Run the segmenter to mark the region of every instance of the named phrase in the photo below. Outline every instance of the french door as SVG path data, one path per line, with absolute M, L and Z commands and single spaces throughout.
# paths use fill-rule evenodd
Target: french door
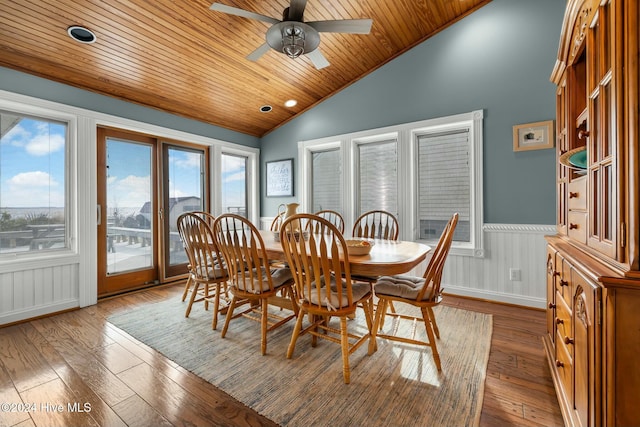
M 98 296 L 105 296 L 171 281 L 186 273 L 186 257 L 176 229 L 176 219 L 184 211 L 205 210 L 208 204 L 205 198 L 207 177 L 207 147 L 194 147 L 187 144 L 162 141 L 157 138 L 113 129 L 99 128 L 98 133 Z

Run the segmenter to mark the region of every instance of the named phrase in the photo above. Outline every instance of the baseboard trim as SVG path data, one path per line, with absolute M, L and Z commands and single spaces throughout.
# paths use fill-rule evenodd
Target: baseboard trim
M 529 297 L 511 294 L 506 294 L 497 292 L 478 289 L 474 289 L 463 287 L 443 284 L 442 289 L 444 293 L 458 296 L 474 298 L 495 302 L 500 302 L 518 306 L 542 309 L 546 309 L 546 299 L 533 297 Z

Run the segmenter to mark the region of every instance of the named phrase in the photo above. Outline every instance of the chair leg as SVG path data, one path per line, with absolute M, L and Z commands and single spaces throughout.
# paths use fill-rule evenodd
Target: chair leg
M 289 360 L 292 356 L 295 348 L 296 342 L 301 330 L 303 320 L 305 316 L 302 309 L 301 309 L 297 318 L 293 333 L 288 348 L 286 356 Z
M 429 341 L 429 344 L 432 350 L 432 355 L 438 371 L 442 371 L 440 357 L 438 352 L 432 324 L 430 316 L 427 307 L 423 307 L 421 311 L 423 316 L 425 326 Z
M 192 307 L 193 304 L 197 295 L 199 287 L 199 283 L 195 282 L 193 287 L 188 305 L 185 313 L 185 317 L 189 317 Z
M 267 343 L 267 339 L 268 317 L 268 299 L 261 299 L 261 311 L 262 309 L 261 316 L 261 349 L 262 355 L 266 355 Z
M 221 337 L 224 338 L 228 329 L 229 324 L 231 319 L 233 318 L 233 314 L 236 304 L 236 297 L 237 296 L 233 295 L 229 306 L 228 309 L 224 324 L 223 329 L 221 333 Z
M 375 319 L 373 327 L 374 338 L 377 332 L 381 331 L 384 325 L 385 314 L 387 307 L 387 300 L 378 298 L 377 307 L 375 311 Z
M 185 283 L 185 287 L 182 295 L 182 299 L 183 303 L 185 301 L 192 283 L 192 278 L 190 274 Z
M 374 307 L 373 299 L 370 299 L 363 304 L 363 308 L 365 312 L 365 317 L 367 324 L 369 335 L 369 342 L 368 355 L 374 354 L 373 352 L 377 351 L 377 344 L 374 332 Z
M 437 338 L 440 339 L 439 329 L 438 328 L 435 315 L 432 307 L 427 307 L 427 308 L 429 311 L 429 313 L 432 325 L 433 325 L 433 329 Z
M 212 330 L 216 330 L 217 326 L 220 298 L 221 286 L 218 282 L 214 285 L 215 293 L 214 302 L 214 306 L 212 322 Z
M 350 383 L 350 377 L 349 354 L 349 346 L 347 326 L 347 316 L 341 316 L 340 319 L 342 357 L 343 365 L 343 376 L 345 385 Z

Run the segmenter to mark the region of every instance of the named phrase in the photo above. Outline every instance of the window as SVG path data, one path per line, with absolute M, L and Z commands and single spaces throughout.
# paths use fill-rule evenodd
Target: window
M 238 155 L 222 154 L 221 158 L 222 172 L 222 187 L 221 191 L 222 205 L 222 213 L 234 213 L 247 218 L 247 157 Z
M 484 257 L 482 225 L 483 195 L 482 177 L 483 111 L 477 111 L 320 139 L 299 142 L 299 155 L 302 160 L 302 204 L 305 211 L 318 210 L 318 201 L 333 191 L 336 199 L 342 201 L 345 228 L 349 230 L 356 218 L 365 211 L 379 209 L 386 210 L 397 215 L 400 226 L 400 238 L 406 240 L 424 241 L 432 246 L 438 240 L 445 225 L 455 211 L 460 215 L 451 254 Z M 329 152 L 334 153 L 329 167 L 321 163 Z M 329 186 L 328 176 L 332 175 L 333 183 L 325 190 L 324 185 Z
M 358 215 L 373 210 L 384 210 L 395 215 L 398 213 L 398 188 L 397 145 L 395 140 L 388 141 L 361 143 L 357 143 L 358 161 L 358 176 L 359 210 Z
M 343 212 L 342 199 L 342 170 L 340 149 L 336 148 L 328 150 L 320 151 L 311 153 L 312 161 L 312 166 L 311 170 L 312 178 L 311 191 L 312 211 L 317 212 L 323 210 L 333 210 L 339 212 Z
M 460 215 L 454 236 L 454 241 L 470 242 L 470 221 L 471 195 L 469 134 L 468 129 L 457 129 L 452 131 L 421 134 L 417 136 L 418 166 L 417 170 L 418 180 L 418 216 L 419 236 L 421 240 L 437 240 L 442 233 L 448 221 L 455 212 Z
M 68 248 L 66 156 L 68 145 L 69 126 L 66 122 L 5 111 L 0 111 L 0 253 L 41 252 Z

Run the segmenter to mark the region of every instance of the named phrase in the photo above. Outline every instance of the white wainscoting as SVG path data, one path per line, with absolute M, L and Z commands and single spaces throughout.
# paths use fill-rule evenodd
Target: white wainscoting
M 69 264 L 53 265 L 27 269 L 14 270 L 0 274 L 0 325 L 11 323 L 80 306 L 79 295 L 79 264 L 77 262 Z
M 454 255 L 450 255 L 446 263 L 442 281 L 442 287 L 445 293 L 538 308 L 546 308 L 546 248 L 545 235 L 555 234 L 556 230 L 555 225 L 489 224 L 483 226 L 485 254 L 484 258 Z M 520 281 L 510 281 L 510 269 L 520 270 Z M 262 229 L 268 229 L 273 218 L 264 217 L 260 219 Z M 426 266 L 426 262 L 409 273 L 415 275 L 422 275 Z

